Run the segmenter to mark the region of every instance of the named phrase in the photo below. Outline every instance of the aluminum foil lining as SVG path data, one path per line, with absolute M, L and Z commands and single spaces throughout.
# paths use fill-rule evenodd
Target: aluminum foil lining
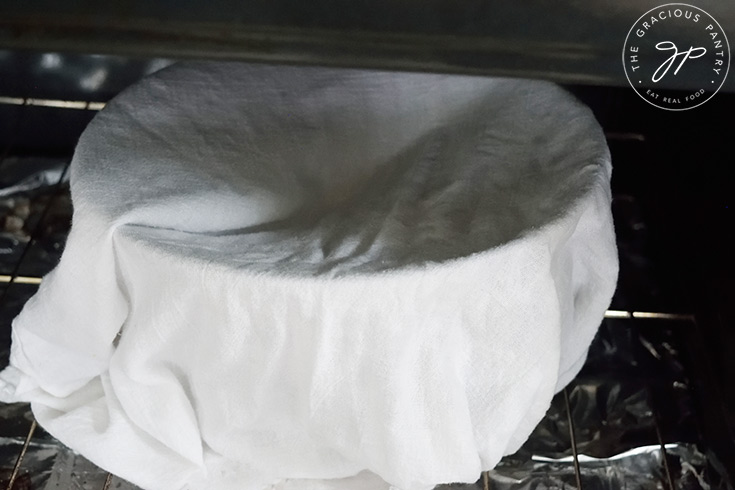
M 620 490 L 633 488 L 644 490 L 662 490 L 668 488 L 668 479 L 663 462 L 661 445 L 638 447 L 607 458 L 596 458 L 583 455 L 579 455 L 580 477 L 582 488 L 592 490 Z M 529 460 L 521 464 L 505 462 L 489 473 L 490 488 L 506 490 L 577 488 L 577 482 L 572 456 L 558 459 L 534 456 Z M 709 490 L 713 488 L 709 482 L 709 467 L 707 457 L 692 444 L 666 444 L 667 462 L 672 473 L 674 488 L 685 490 Z
M 14 486 L 14 490 L 102 490 L 107 474 L 87 460 L 55 441 L 35 441 L 30 444 Z M 663 464 L 661 447 L 657 445 L 638 447 L 607 458 L 579 457 L 582 488 L 589 490 L 622 490 L 626 489 L 663 490 L 668 488 L 666 473 Z M 487 483 L 492 490 L 552 490 L 577 488 L 576 476 L 572 456 L 557 459 L 540 456 L 535 456 L 521 463 L 510 459 L 505 460 L 487 475 Z M 712 490 L 729 488 L 717 475 L 711 475 L 712 468 L 708 457 L 691 444 L 673 444 L 665 444 L 668 464 L 674 480 L 674 488 L 684 490 Z M 6 485 L 23 443 L 22 439 L 0 438 L 0 484 Z M 437 490 L 466 490 L 483 488 L 484 483 L 482 479 L 473 485 L 454 484 L 437 486 Z M 115 478 L 109 488 L 123 490 L 136 490 L 136 486 Z M 711 484 L 715 476 L 716 485 Z
M 24 457 L 22 466 L 17 475 L 13 490 L 101 490 L 104 486 L 107 474 L 87 460 L 54 440 L 48 441 L 32 441 Z M 0 438 L 0 484 L 4 489 L 7 484 L 18 454 L 23 444 L 23 439 L 16 439 Z M 138 488 L 133 485 L 115 478 L 109 488 L 121 490 L 134 490 Z
M 28 157 L 8 157 L 1 161 L 0 186 L 0 274 L 10 274 L 18 263 L 26 246 L 35 232 L 36 243 L 32 245 L 23 262 L 21 275 L 42 276 L 51 270 L 59 260 L 70 226 L 72 211 L 71 200 L 68 193 L 57 193 L 59 183 L 63 186 L 68 183 L 68 173 L 64 172 L 68 161 L 59 159 Z

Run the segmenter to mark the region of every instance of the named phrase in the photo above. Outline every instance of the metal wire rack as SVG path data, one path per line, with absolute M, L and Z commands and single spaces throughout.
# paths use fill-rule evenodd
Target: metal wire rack
M 628 309 L 607 310 L 602 327 L 580 376 L 558 394 L 544 419 L 521 451 L 504 459 L 496 469 L 483 473 L 474 485 L 442 485 L 441 488 L 468 489 L 574 488 L 587 490 L 607 488 L 686 489 L 732 489 L 725 467 L 717 455 L 724 451 L 708 441 L 708 434 L 719 431 L 724 442 L 735 440 L 724 425 L 718 425 L 723 418 L 716 391 L 708 387 L 702 390 L 698 382 L 708 377 L 700 343 L 697 339 L 697 318 L 685 313 Z M 4 316 L 0 326 L 8 336 L 9 321 L 42 282 L 42 274 L 25 274 L 34 247 L 39 247 L 39 233 L 58 199 L 69 194 L 66 182 L 67 164 L 55 185 L 49 191 L 50 197 L 11 270 L 0 271 L 0 311 Z M 18 406 L 11 418 L 0 417 L 0 437 L 13 441 L 12 468 L 6 468 L 0 477 L 6 490 L 32 489 L 33 469 L 28 463 L 35 452 L 45 450 L 47 444 L 58 444 L 38 426 L 28 406 Z M 73 464 L 66 466 L 68 488 L 107 490 L 111 488 L 132 490 L 136 487 L 76 457 Z M 0 97 L 0 105 L 52 108 L 61 111 L 85 111 L 92 113 L 103 108 L 105 103 L 78 101 Z M 644 135 L 636 133 L 607 133 L 609 143 L 639 144 L 646 141 Z M 14 151 L 10 142 L 0 155 L 0 174 L 3 160 Z M 44 489 L 62 488 L 58 482 L 53 488 L 47 478 Z

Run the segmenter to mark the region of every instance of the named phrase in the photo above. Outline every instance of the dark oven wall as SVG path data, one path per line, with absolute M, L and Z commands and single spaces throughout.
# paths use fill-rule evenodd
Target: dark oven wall
M 633 297 L 616 297 L 622 309 L 643 308 L 695 313 L 702 343 L 696 355 L 705 382 L 699 389 L 703 405 L 718 404 L 721 394 L 730 427 L 735 427 L 735 325 L 735 211 L 735 147 L 731 139 L 735 133 L 735 124 L 730 116 L 735 110 L 735 93 L 720 93 L 710 102 L 692 110 L 674 113 L 650 106 L 627 88 L 572 86 L 571 90 L 591 106 L 608 135 L 614 168 L 613 185 L 621 264 L 619 292 L 634 292 Z M 622 211 L 631 205 L 625 201 L 635 202 L 641 219 L 628 221 Z M 646 252 L 624 248 L 642 239 L 641 249 Z M 714 424 L 711 430 L 715 433 L 723 429 Z M 732 433 L 725 430 L 723 437 L 732 439 Z

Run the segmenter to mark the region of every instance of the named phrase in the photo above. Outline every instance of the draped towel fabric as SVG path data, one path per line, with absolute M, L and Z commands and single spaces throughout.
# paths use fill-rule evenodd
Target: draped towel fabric
M 424 490 L 443 482 L 470 482 L 520 446 L 546 411 L 553 395 L 578 372 L 616 285 L 617 257 L 610 208 L 610 159 L 603 134 L 590 111 L 557 86 L 545 82 L 475 77 L 188 61 L 164 69 L 123 92 L 95 117 L 80 139 L 70 169 L 75 218 L 63 257 L 13 323 L 11 363 L 0 375 L 2 399 L 30 401 L 36 418 L 50 433 L 103 468 L 149 490 L 376 489 Z

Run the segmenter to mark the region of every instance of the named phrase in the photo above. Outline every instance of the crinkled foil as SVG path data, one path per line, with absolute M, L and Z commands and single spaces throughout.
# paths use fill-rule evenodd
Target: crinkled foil
M 663 461 L 661 445 L 635 447 L 634 448 L 607 458 L 596 458 L 583 455 L 579 455 L 580 476 L 582 488 L 592 490 L 622 490 L 626 489 L 659 490 L 668 488 L 668 478 Z M 534 456 L 530 459 L 520 464 L 505 461 L 489 473 L 489 488 L 505 490 L 577 488 L 576 475 L 572 456 L 557 459 L 538 456 Z M 666 444 L 667 460 L 675 488 L 685 490 L 720 488 L 727 488 L 726 486 L 712 487 L 709 481 L 709 469 L 707 457 L 692 444 Z
M 732 490 L 732 484 L 716 455 L 706 450 L 697 430 L 697 414 L 689 393 L 689 380 L 680 357 L 681 345 L 677 343 L 676 329 L 683 327 L 675 322 L 633 323 L 629 320 L 607 320 L 603 324 L 590 350 L 587 362 L 581 373 L 567 388 L 569 412 L 562 392 L 555 397 L 549 410 L 522 448 L 515 454 L 506 457 L 475 484 L 440 485 L 437 490 L 483 489 L 504 490 L 547 490 L 576 489 L 580 485 L 585 490 L 669 490 Z M 573 424 L 579 467 L 579 483 L 573 455 L 570 420 Z M 664 403 L 655 403 L 658 394 L 664 394 Z
M 108 475 L 86 459 L 67 448 L 57 441 L 50 439 L 45 441 L 32 440 L 24 456 L 21 468 L 17 475 L 13 490 L 102 490 Z M 17 438 L 0 438 L 0 485 L 5 489 L 20 451 L 25 439 Z M 109 488 L 117 490 L 134 490 L 138 488 L 114 477 Z
M 68 161 L 60 159 L 25 157 L 10 157 L 3 160 L 0 178 L 0 274 L 8 274 L 13 271 L 32 235 L 36 230 L 36 242 L 28 251 L 22 265 L 24 269 L 20 275 L 41 276 L 50 271 L 58 261 L 70 227 L 72 211 L 71 201 L 68 193 L 57 194 L 57 186 L 63 180 L 62 184 L 68 180 L 68 175 L 63 172 Z M 44 216 L 45 209 L 53 198 L 53 202 Z
M 26 490 L 48 488 L 47 484 L 55 466 L 59 452 L 59 443 L 42 441 L 32 441 L 28 449 L 27 456 L 17 476 L 14 488 L 16 490 Z M 12 472 L 18 455 L 23 447 L 24 439 L 1 437 L 0 442 L 0 480 L 4 489 Z

